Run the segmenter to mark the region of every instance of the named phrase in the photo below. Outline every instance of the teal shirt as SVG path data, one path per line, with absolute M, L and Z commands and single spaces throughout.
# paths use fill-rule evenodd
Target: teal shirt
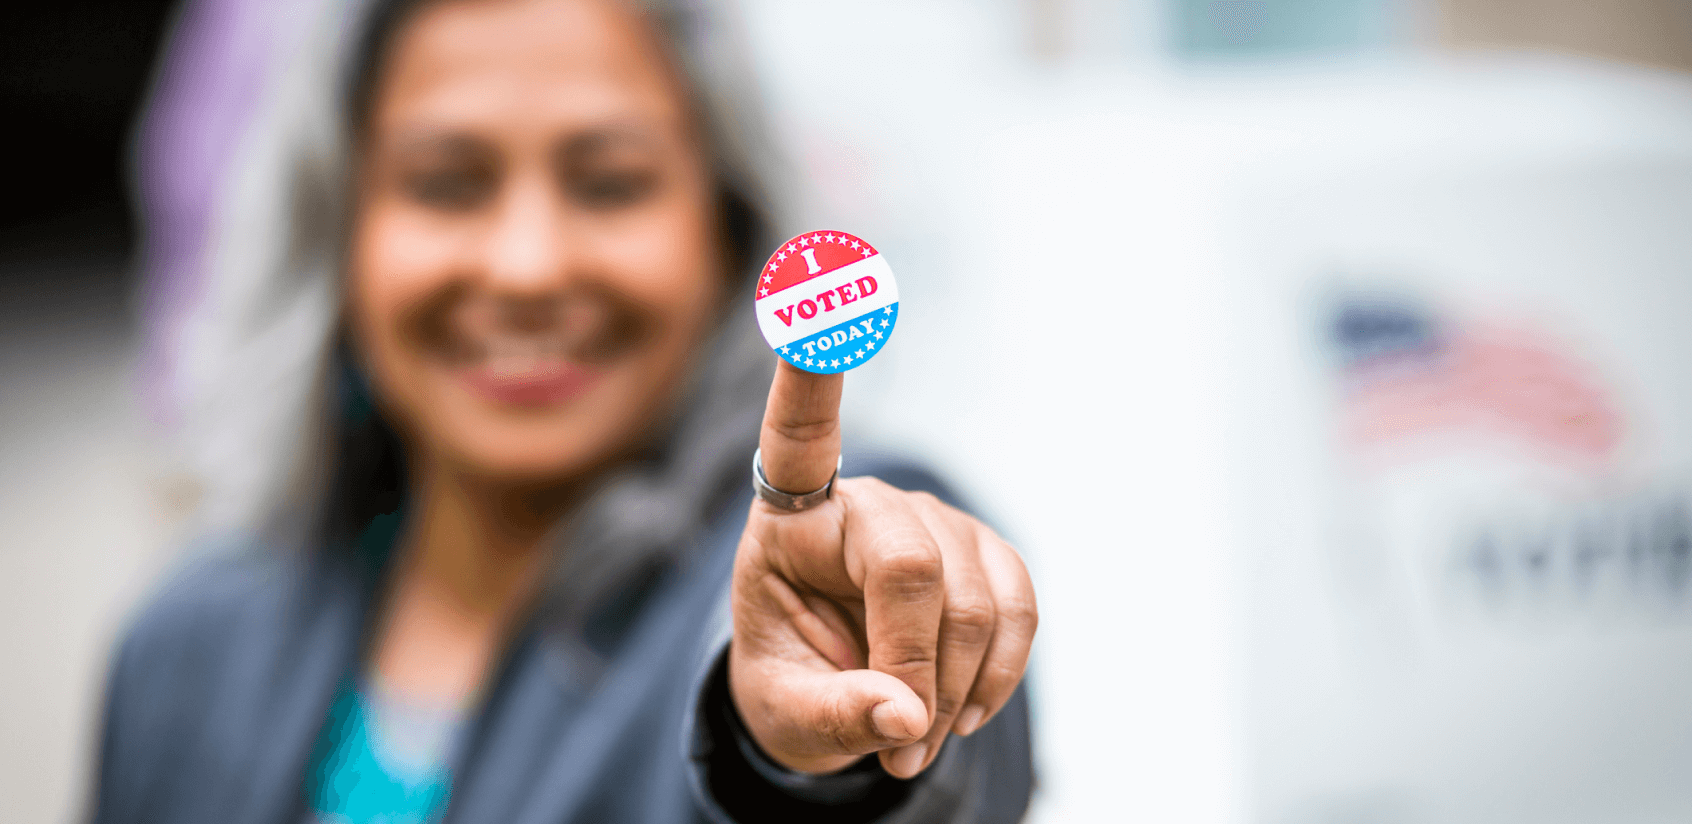
M 451 774 L 447 755 L 462 724 L 462 713 L 452 708 L 432 708 L 409 704 L 382 691 L 348 679 L 338 691 L 313 751 L 304 788 L 310 809 L 322 824 L 424 824 L 438 819 L 446 807 L 451 791 Z

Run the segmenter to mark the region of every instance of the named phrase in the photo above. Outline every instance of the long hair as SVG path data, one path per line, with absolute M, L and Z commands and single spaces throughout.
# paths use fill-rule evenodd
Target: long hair
M 340 305 L 347 227 L 351 216 L 355 120 L 366 107 L 388 42 L 416 9 L 435 0 L 374 0 L 344 4 L 330 0 L 308 40 L 293 54 L 234 162 L 225 200 L 212 225 L 201 294 L 177 336 L 174 354 L 181 413 L 180 444 L 201 489 L 194 526 L 201 531 L 265 535 L 267 544 L 320 546 L 400 507 L 407 493 L 399 441 L 374 407 L 346 346 Z M 771 239 L 773 159 L 737 30 L 696 3 L 637 2 L 650 18 L 686 80 L 712 165 L 726 255 L 737 289 L 685 391 L 680 411 L 666 423 L 650 456 L 618 470 L 576 514 L 560 542 L 592 546 L 592 552 L 575 552 L 559 574 L 579 594 L 691 535 L 743 472 L 774 360 L 753 331 L 748 293 L 756 252 Z

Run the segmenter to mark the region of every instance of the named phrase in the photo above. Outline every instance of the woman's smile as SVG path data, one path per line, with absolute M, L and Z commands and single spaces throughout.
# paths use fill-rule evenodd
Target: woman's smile
M 513 300 L 497 297 L 463 297 L 463 289 L 447 289 L 442 297 L 418 313 L 409 341 L 416 356 L 434 362 L 471 393 L 498 406 L 539 409 L 567 404 L 594 390 L 604 376 L 650 345 L 659 322 L 637 302 L 604 290 L 576 289 L 556 298 Z
M 542 407 L 567 403 L 591 389 L 603 372 L 567 359 L 559 348 L 557 339 L 505 339 L 489 346 L 484 356 L 457 370 L 461 379 L 470 390 L 497 404 L 522 407 Z

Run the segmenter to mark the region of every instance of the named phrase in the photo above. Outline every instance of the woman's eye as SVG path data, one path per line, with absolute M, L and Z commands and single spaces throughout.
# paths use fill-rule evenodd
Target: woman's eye
M 493 175 L 485 170 L 462 168 L 413 172 L 404 178 L 404 185 L 409 195 L 420 203 L 444 210 L 459 211 L 474 208 L 490 198 L 496 186 Z
M 612 209 L 633 205 L 651 196 L 658 188 L 658 175 L 650 170 L 609 170 L 577 173 L 569 176 L 567 187 L 574 198 L 590 208 Z

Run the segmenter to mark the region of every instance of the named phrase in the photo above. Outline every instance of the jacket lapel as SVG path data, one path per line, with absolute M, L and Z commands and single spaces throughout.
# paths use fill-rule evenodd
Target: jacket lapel
M 309 756 L 336 690 L 356 662 L 369 592 L 347 559 L 323 552 L 306 564 L 304 579 L 279 606 L 278 624 L 286 629 L 267 644 L 258 666 L 243 674 L 258 681 L 249 693 L 256 701 L 245 716 L 250 718 L 245 785 L 249 788 L 238 813 L 225 820 L 293 824 L 304 816 L 303 780 Z

